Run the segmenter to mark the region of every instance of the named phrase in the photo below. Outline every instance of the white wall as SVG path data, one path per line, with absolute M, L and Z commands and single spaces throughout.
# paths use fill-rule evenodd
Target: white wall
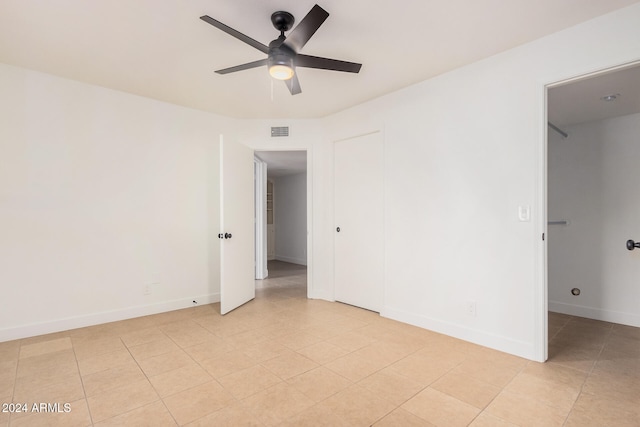
M 636 326 L 640 326 L 640 289 L 637 285 L 640 274 L 640 250 L 628 251 L 625 246 L 626 239 L 640 240 L 640 199 L 636 196 L 640 185 L 640 176 L 637 172 L 637 161 L 640 157 L 638 138 L 640 134 L 640 114 L 566 127 L 570 138 L 564 139 L 550 134 L 548 154 L 549 220 L 569 219 L 569 226 L 549 226 L 549 308 L 554 311 Z M 570 291 L 574 286 L 581 290 L 580 296 L 573 296 Z
M 218 134 L 227 130 L 231 121 L 205 113 L 0 64 L 0 160 L 0 224 L 2 231 L 0 242 L 0 341 L 190 306 L 193 299 L 205 303 L 219 299 L 217 240 L 217 214 Z M 146 284 L 150 286 L 151 295 L 143 295 Z
M 275 259 L 302 265 L 307 265 L 306 253 L 307 247 L 307 198 L 306 194 L 307 178 L 307 173 L 300 173 L 291 175 L 276 177 L 274 181 L 275 242 Z
M 546 228 L 544 183 L 545 109 L 545 85 L 581 74 L 640 59 L 640 5 L 636 5 L 437 77 L 326 118 L 323 123 L 328 135 L 326 142 L 382 128 L 385 136 L 385 271 L 385 298 L 383 315 L 536 360 L 546 358 L 544 247 L 541 237 Z M 518 206 L 531 206 L 533 220 L 524 223 L 518 220 Z M 469 300 L 477 303 L 477 316 L 466 313 Z

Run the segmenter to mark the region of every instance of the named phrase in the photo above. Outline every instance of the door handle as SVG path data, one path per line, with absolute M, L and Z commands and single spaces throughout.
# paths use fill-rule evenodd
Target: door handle
M 336 232 L 340 232 L 341 231 L 340 227 L 337 227 L 336 230 Z
M 232 234 L 230 233 L 225 233 L 224 236 L 225 239 L 229 239 L 232 238 Z
M 219 239 L 223 239 L 224 238 L 224 234 L 220 233 L 219 232 L 218 237 Z
M 640 248 L 640 242 L 635 242 L 632 240 L 628 240 L 626 243 L 626 248 L 631 251 L 632 250 L 633 250 L 636 248 Z

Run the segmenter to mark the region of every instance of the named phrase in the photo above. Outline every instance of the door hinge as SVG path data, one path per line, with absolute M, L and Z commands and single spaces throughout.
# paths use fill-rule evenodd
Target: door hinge
M 545 233 L 542 233 L 542 239 L 544 242 L 545 238 Z

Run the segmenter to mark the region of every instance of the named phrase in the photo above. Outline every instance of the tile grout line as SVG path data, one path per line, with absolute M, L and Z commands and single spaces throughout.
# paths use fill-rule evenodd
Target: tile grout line
M 179 425 L 173 414 L 166 405 L 163 398 L 159 394 L 155 387 L 154 387 L 145 371 L 143 370 L 138 361 L 131 352 L 130 347 L 123 341 L 121 335 L 119 338 L 125 347 L 127 351 L 143 374 L 158 396 L 159 400 L 165 408 L 177 426 Z M 158 328 L 161 332 L 171 340 L 172 339 L 165 334 L 162 330 Z M 124 413 L 127 413 L 139 408 L 135 408 L 131 410 Z M 145 406 L 147 405 L 142 405 Z
M 408 398 L 402 403 L 395 408 L 384 416 L 377 420 L 376 419 L 376 423 L 380 421 L 391 413 L 400 408 L 406 403 L 424 391 L 432 387 L 432 385 L 442 378 L 450 373 L 456 368 L 466 361 L 468 360 L 466 358 L 433 380 Z M 408 357 L 417 353 L 427 346 L 423 346 L 423 347 L 411 353 L 400 360 L 402 360 Z M 449 394 L 436 389 L 434 390 L 444 394 L 462 402 L 467 403 L 462 401 L 456 397 Z M 482 410 L 471 420 L 470 425 L 484 410 L 485 409 L 477 408 Z M 425 420 L 421 417 L 408 411 L 418 418 L 422 419 L 427 422 L 430 422 L 427 420 Z M 404 375 L 400 374 L 404 377 L 410 379 Z
M 20 339 L 19 341 L 17 358 L 16 363 L 14 377 L 14 381 L 12 389 L 11 397 L 11 401 L 7 403 L 14 403 L 16 386 L 18 379 L 18 371 L 20 363 L 20 355 L 22 348 L 23 339 Z M 13 412 L 9 412 L 8 425 L 10 427 L 13 416 Z
M 198 366 L 206 372 L 211 376 L 211 381 L 216 383 L 227 393 L 233 398 L 235 403 L 241 404 L 241 399 L 236 398 L 224 385 L 220 383 L 216 377 L 209 373 L 206 369 L 201 363 L 196 360 L 181 346 L 169 335 L 166 332 L 159 328 L 164 335 L 170 340 L 187 356 Z M 167 396 L 161 397 L 160 395 L 160 399 L 166 408 L 166 404 L 164 401 L 165 398 L 190 390 L 191 390 L 203 384 L 198 384 L 194 386 Z M 222 340 L 225 338 L 217 335 L 205 327 L 200 325 L 196 322 L 193 322 L 197 325 L 203 328 L 213 335 Z M 217 410 L 205 415 L 198 419 L 202 419 L 225 408 L 221 408 Z M 176 423 L 176 425 L 180 425 L 179 424 L 167 406 L 168 413 L 169 412 Z M 141 367 L 140 368 L 147 379 L 150 379 Z M 234 344 L 233 346 L 233 351 L 239 350 Z M 256 419 L 261 419 L 255 415 L 254 415 Z M 193 317 L 188 320 L 193 321 Z M 241 331 L 237 334 L 242 333 Z M 208 358 L 204 360 L 209 360 Z M 193 420 L 194 422 L 198 420 Z M 206 383 L 202 383 L 205 384 L 208 382 L 204 382 Z M 166 326 L 167 324 L 163 325 Z M 173 323 L 175 322 L 170 322 Z M 194 344 L 197 345 L 199 344 Z M 137 364 L 137 359 L 136 362 Z M 181 368 L 176 368 L 179 369 Z M 155 391 L 155 386 L 154 389 Z M 266 387 L 269 388 L 271 387 Z M 228 407 L 230 406 L 225 406 Z M 153 384 L 152 385 L 153 388 Z
M 482 415 L 501 393 L 504 392 L 508 385 L 512 383 L 516 377 L 522 373 L 530 363 L 535 363 L 528 360 L 519 371 L 515 374 L 513 376 L 505 385 L 501 387 L 500 391 L 494 396 L 489 401 L 471 421 L 469 424 L 473 423 L 480 415 Z M 510 421 L 504 419 L 497 416 L 498 415 L 493 415 L 487 412 L 487 415 L 497 418 L 505 422 L 510 423 Z
M 78 375 L 81 383 L 84 396 L 85 404 L 87 407 L 87 411 L 89 415 L 89 418 L 91 422 L 91 426 L 95 425 L 93 418 L 93 414 L 92 413 L 88 402 L 88 398 L 85 387 L 84 380 L 79 368 L 79 362 L 77 356 L 73 338 L 69 336 L 71 343 L 75 361 L 76 363 L 76 367 L 78 371 Z
M 576 397 L 576 400 L 572 403 L 571 407 L 566 416 L 563 422 L 562 426 L 565 426 L 569 419 L 573 410 L 575 403 L 580 395 L 581 391 L 579 391 Z M 569 324 L 571 320 L 575 318 L 574 316 L 570 316 L 563 325 L 554 335 L 554 337 L 548 339 L 549 342 L 551 342 L 553 338 L 554 338 L 559 335 L 560 332 Z M 585 375 L 585 380 L 583 381 L 583 385 L 581 385 L 580 390 L 582 389 L 582 387 L 588 376 L 588 373 L 586 377 Z
M 599 351 L 597 356 L 594 358 L 594 362 L 584 379 L 580 387 L 580 389 L 564 421 L 563 426 L 565 426 L 569 419 L 574 409 L 576 403 L 582 394 L 583 389 L 588 380 L 591 376 L 607 344 L 607 339 L 611 336 L 613 328 L 612 323 L 606 335 L 602 345 Z

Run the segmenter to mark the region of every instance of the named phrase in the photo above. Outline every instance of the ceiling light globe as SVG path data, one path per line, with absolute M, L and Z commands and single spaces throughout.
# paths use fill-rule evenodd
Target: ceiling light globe
M 271 76 L 276 79 L 281 80 L 290 80 L 295 74 L 294 62 L 295 52 L 282 44 L 270 47 L 268 62 L 268 69 Z M 279 41 L 277 40 L 271 43 Z
M 269 72 L 272 77 L 279 80 L 288 80 L 292 78 L 295 74 L 293 68 L 287 65 L 276 64 L 269 67 Z

